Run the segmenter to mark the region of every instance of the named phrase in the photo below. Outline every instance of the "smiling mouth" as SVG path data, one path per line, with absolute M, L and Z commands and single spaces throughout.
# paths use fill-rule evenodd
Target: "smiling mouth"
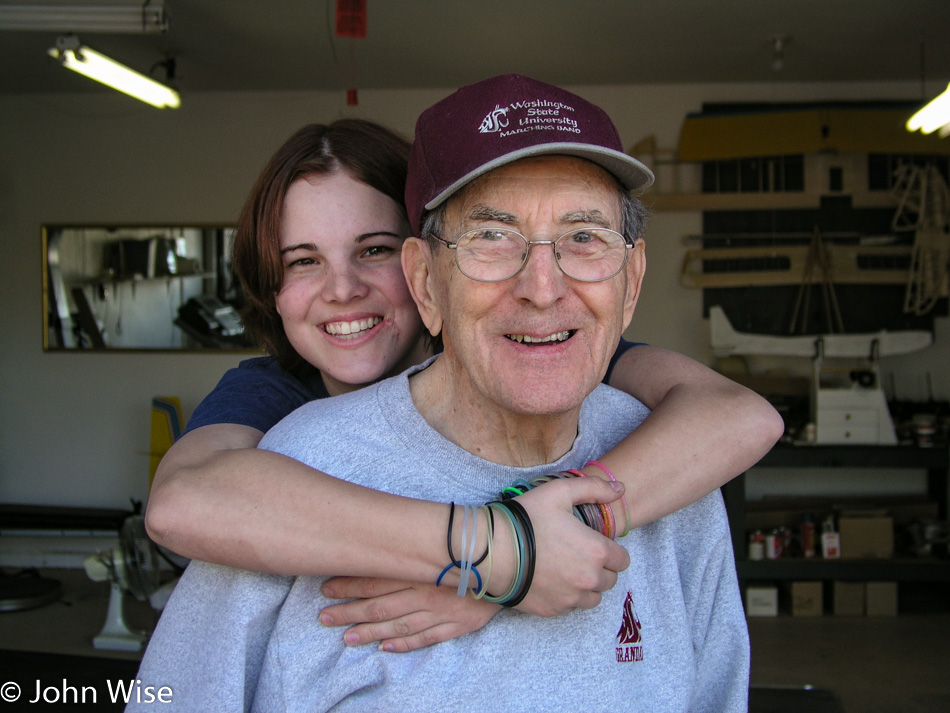
M 535 345 L 555 344 L 563 342 L 569 339 L 575 333 L 574 330 L 558 332 L 544 337 L 535 337 L 527 335 L 517 334 L 505 334 L 506 338 L 520 344 Z
M 342 322 L 329 322 L 324 324 L 323 328 L 326 333 L 338 338 L 347 339 L 357 338 L 383 321 L 382 316 L 376 316 L 371 318 Z

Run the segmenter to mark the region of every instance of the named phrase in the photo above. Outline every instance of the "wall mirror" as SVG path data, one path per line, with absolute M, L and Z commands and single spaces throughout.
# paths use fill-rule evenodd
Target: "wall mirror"
M 242 301 L 240 291 L 230 272 L 230 254 L 234 229 L 224 226 L 55 226 L 43 227 L 44 285 L 44 349 L 49 350 L 243 350 L 251 348 L 236 313 Z

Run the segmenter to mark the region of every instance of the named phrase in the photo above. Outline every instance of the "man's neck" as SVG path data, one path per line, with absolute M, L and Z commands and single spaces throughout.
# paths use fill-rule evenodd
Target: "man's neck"
M 471 453 L 490 462 L 519 467 L 528 467 L 556 461 L 571 449 L 577 434 L 579 408 L 568 413 L 538 416 L 514 413 L 500 408 L 469 388 L 469 382 L 463 375 L 453 374 L 448 359 L 443 355 L 428 368 L 410 377 L 410 392 L 415 406 L 426 421 L 445 438 Z

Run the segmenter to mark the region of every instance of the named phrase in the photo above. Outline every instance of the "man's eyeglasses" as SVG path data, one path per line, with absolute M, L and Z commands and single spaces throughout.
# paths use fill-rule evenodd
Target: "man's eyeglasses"
M 567 277 L 584 282 L 597 282 L 607 280 L 618 274 L 626 263 L 628 249 L 632 247 L 621 234 L 606 228 L 583 228 L 570 231 L 555 240 L 540 240 L 530 241 L 523 235 L 514 230 L 499 228 L 479 228 L 462 233 L 454 243 L 433 234 L 434 238 L 455 252 L 455 260 L 460 271 L 471 279 L 482 282 L 500 282 L 515 276 L 527 263 L 530 245 L 551 245 L 559 268 Z

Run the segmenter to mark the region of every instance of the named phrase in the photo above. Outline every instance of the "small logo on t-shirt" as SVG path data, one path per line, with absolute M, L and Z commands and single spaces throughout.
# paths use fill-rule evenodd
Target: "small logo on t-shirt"
M 616 660 L 621 663 L 643 661 L 642 630 L 641 623 L 635 611 L 632 594 L 629 590 L 624 601 L 621 627 L 617 634 Z

